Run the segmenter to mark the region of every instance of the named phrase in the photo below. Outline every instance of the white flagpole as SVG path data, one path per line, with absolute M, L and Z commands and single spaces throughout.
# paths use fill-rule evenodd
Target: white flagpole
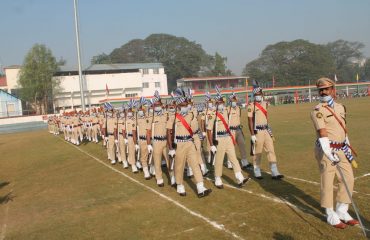
M 79 31 L 79 27 L 77 9 L 77 0 L 74 0 L 74 9 L 75 27 L 76 38 L 77 50 L 78 63 L 79 77 L 79 81 L 80 89 L 81 101 L 82 111 L 85 112 L 85 104 L 84 93 L 83 84 L 82 71 L 80 55 L 80 50 Z

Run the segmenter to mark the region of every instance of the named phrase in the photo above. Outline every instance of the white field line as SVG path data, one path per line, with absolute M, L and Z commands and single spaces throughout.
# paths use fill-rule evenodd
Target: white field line
M 183 205 L 177 201 L 165 195 L 146 185 L 122 172 L 107 164 L 98 158 L 94 156 L 74 145 L 70 144 L 74 147 L 81 152 L 87 155 L 95 160 L 101 164 L 107 167 L 113 171 L 127 178 L 133 182 L 139 185 L 156 194 L 166 200 L 181 208 L 190 214 L 201 219 L 216 229 L 223 231 L 228 234 L 237 239 L 243 239 L 242 237 L 231 231 L 225 228 L 225 226 L 214 221 L 204 216 L 199 213 L 195 212 Z M 66 142 L 60 138 L 60 140 L 61 140 L 67 144 L 69 144 L 69 143 Z
M 360 179 L 365 177 L 370 176 L 370 173 L 366 173 L 368 174 L 365 174 L 361 176 L 355 178 L 355 180 Z
M 7 223 L 9 208 L 9 204 L 6 204 L 5 212 L 4 217 L 4 222 L 1 228 L 0 235 L 0 240 L 4 240 L 5 238 L 7 227 Z

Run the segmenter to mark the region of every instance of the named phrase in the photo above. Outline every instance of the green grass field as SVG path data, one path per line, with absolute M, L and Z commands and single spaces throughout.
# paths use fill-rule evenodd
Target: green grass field
M 182 198 L 168 184 L 163 188 L 157 188 L 154 179 L 146 181 L 141 174 L 135 175 L 118 165 L 111 167 L 106 159 L 106 153 L 100 144 L 89 143 L 76 147 L 64 141 L 61 136 L 56 137 L 45 130 L 21 133 L 0 135 L 0 240 L 9 239 L 258 239 L 363 239 L 361 229 L 357 227 L 349 227 L 344 230 L 335 229 L 327 224 L 319 203 L 319 170 L 313 154 L 315 135 L 309 114 L 315 104 L 271 106 L 269 118 L 276 137 L 275 147 L 281 173 L 287 176 L 283 181 L 272 181 L 266 172 L 262 181 L 252 180 L 241 190 L 235 188 L 234 178 L 232 170 L 224 169 L 224 180 L 229 186 L 222 190 L 216 189 L 210 180 L 206 180 L 205 184 L 214 190 L 209 197 L 198 199 L 196 195 L 193 180 L 187 180 L 186 187 L 188 195 Z M 356 177 L 354 199 L 359 207 L 364 225 L 370 230 L 370 176 L 362 176 L 370 172 L 370 133 L 368 124 L 370 119 L 370 97 L 343 101 L 347 108 L 347 121 L 351 143 L 357 151 L 359 168 L 354 171 Z M 266 158 L 263 158 L 263 169 L 269 171 Z

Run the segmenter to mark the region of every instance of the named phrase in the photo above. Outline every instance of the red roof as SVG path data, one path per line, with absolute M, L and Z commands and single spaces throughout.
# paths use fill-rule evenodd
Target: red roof
M 5 76 L 0 76 L 0 87 L 6 87 L 7 85 L 7 81 Z
M 213 76 L 208 77 L 201 77 L 187 78 L 183 78 L 178 80 L 187 81 L 207 81 L 220 80 L 237 79 L 245 79 L 248 77 L 240 76 Z

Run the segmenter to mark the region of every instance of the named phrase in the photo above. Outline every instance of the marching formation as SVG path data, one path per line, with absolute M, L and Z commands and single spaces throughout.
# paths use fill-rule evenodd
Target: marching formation
M 111 164 L 121 163 L 124 169 L 130 168 L 133 173 L 143 172 L 143 176 L 147 181 L 154 177 L 158 187 L 164 187 L 165 183 L 163 176 L 169 176 L 168 180 L 180 196 L 187 196 L 184 184 L 184 172 L 189 177 L 194 177 L 198 197 L 205 197 L 213 191 L 205 187 L 204 180 L 210 169 L 214 170 L 214 186 L 223 189 L 222 177 L 224 164 L 234 172 L 235 182 L 238 187 L 243 187 L 251 178 L 241 170 L 253 169 L 254 178 L 262 181 L 261 166 L 262 151 L 266 152 L 272 179 L 277 180 L 284 178 L 277 168 L 277 159 L 274 148 L 274 136 L 268 121 L 268 102 L 264 101 L 262 88 L 255 82 L 253 90 L 254 100 L 247 105 L 247 125 L 250 132 L 251 147 L 250 152 L 252 163 L 248 163 L 246 147 L 241 121 L 241 107 L 236 96 L 233 92 L 226 101 L 218 87 L 214 98 L 207 92 L 203 103 L 194 103 L 191 90 L 186 92 L 179 88 L 172 92 L 172 99 L 168 104 L 164 104 L 157 90 L 151 99 L 142 98 L 138 101 L 132 99 L 120 109 L 114 109 L 110 103 L 105 103 L 102 107 L 85 112 L 72 112 L 49 118 L 49 131 L 54 134 L 64 133 L 65 140 L 77 145 L 85 140 L 98 143 L 101 138 L 107 150 L 107 157 Z M 348 225 L 356 225 L 362 222 L 354 219 L 348 214 L 349 203 L 353 203 L 352 196 L 354 181 L 352 166 L 357 167 L 351 152 L 355 153 L 350 145 L 345 124 L 346 110 L 343 105 L 334 102 L 334 81 L 322 77 L 316 83 L 319 93 L 321 103 L 312 111 L 311 116 L 318 138 L 316 142 L 315 155 L 320 167 L 321 179 L 321 206 L 325 208 L 328 223 L 334 227 L 343 229 Z M 336 209 L 333 208 L 333 183 L 336 174 L 339 184 L 336 201 Z M 241 161 L 236 158 L 236 145 L 240 151 Z M 166 169 L 165 175 L 161 169 Z
M 278 180 L 284 177 L 277 171 L 276 158 L 274 153 L 272 132 L 267 122 L 267 103 L 257 97 L 255 102 L 248 105 L 249 128 L 254 125 L 251 138 L 253 151 L 251 151 L 253 165 L 248 162 L 245 139 L 242 129 L 241 118 L 241 107 L 236 96 L 233 92 L 227 100 L 222 94 L 218 87 L 216 87 L 216 95 L 213 99 L 208 91 L 205 95 L 204 103 L 195 103 L 190 88 L 187 92 L 179 88 L 172 92 L 172 98 L 169 103 L 164 104 L 157 90 L 151 99 L 142 98 L 138 101 L 132 99 L 120 109 L 114 109 L 110 103 L 105 103 L 99 108 L 84 112 L 73 111 L 58 117 L 50 117 L 49 122 L 49 131 L 54 134 L 63 132 L 65 140 L 77 145 L 84 141 L 88 141 L 96 143 L 101 139 L 107 150 L 107 157 L 111 164 L 122 164 L 123 168 L 128 169 L 135 173 L 142 171 L 144 179 L 148 180 L 154 177 L 158 187 L 163 187 L 165 183 L 163 175 L 169 176 L 170 185 L 175 188 L 179 195 L 186 196 L 186 190 L 183 183 L 185 172 L 187 177 L 194 177 L 197 189 L 198 197 L 208 196 L 212 191 L 204 186 L 203 177 L 209 173 L 209 169 L 214 169 L 214 184 L 218 189 L 223 189 L 222 174 L 224 165 L 233 170 L 237 187 L 242 187 L 249 181 L 249 176 L 241 171 L 253 168 L 256 179 L 262 179 L 260 165 L 262 149 L 267 151 L 272 173 L 272 178 Z M 236 148 L 237 144 L 240 151 L 241 161 L 236 158 Z M 255 86 L 258 91 L 253 91 L 257 95 L 262 95 L 261 87 Z M 162 168 L 167 171 L 164 175 Z

